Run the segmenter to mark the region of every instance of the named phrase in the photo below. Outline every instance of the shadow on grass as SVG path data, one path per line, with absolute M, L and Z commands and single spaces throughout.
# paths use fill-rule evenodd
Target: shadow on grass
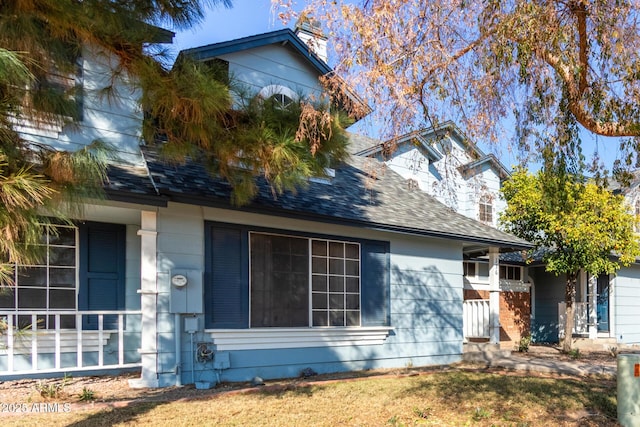
M 597 412 L 607 417 L 615 419 L 617 414 L 615 381 L 588 379 L 558 379 L 466 372 L 452 372 L 442 376 L 432 376 L 420 378 L 419 384 L 404 392 L 427 395 L 429 391 L 434 391 L 453 406 L 460 405 L 470 401 L 481 402 L 495 411 L 504 414 L 518 412 L 518 407 L 525 408 L 532 402 L 536 402 L 549 416 L 562 417 L 569 411 L 581 409 Z
M 278 385 L 268 386 L 257 391 L 258 395 L 263 398 L 271 398 L 300 397 L 298 396 L 311 397 L 313 394 L 314 386 L 304 384 L 284 384 Z
M 171 401 L 146 401 L 142 400 L 132 402 L 126 406 L 107 409 L 88 415 L 83 419 L 67 425 L 67 427 L 83 427 L 110 426 L 122 423 L 133 422 L 142 415 L 161 405 L 169 403 Z

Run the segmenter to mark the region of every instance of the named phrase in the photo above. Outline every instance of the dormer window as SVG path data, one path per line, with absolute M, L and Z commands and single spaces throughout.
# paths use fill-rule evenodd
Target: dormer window
M 270 99 L 274 101 L 276 105 L 284 109 L 290 107 L 294 102 L 298 100 L 298 95 L 294 91 L 289 88 L 285 86 L 279 85 L 270 85 L 261 89 L 258 95 L 260 97 L 263 99 Z
M 479 220 L 484 223 L 493 224 L 493 202 L 492 204 L 493 199 L 490 195 L 486 194 L 480 197 L 479 204 Z

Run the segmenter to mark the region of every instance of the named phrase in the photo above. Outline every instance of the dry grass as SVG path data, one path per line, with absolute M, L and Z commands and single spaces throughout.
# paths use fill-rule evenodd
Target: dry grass
M 272 382 L 259 389 L 217 390 L 203 392 L 187 388 L 137 395 L 137 399 L 124 403 L 78 403 L 78 395 L 59 398 L 61 412 L 63 402 L 73 402 L 69 412 L 42 414 L 34 413 L 4 416 L 2 426 L 25 425 L 106 426 L 117 425 L 181 426 L 210 425 L 244 426 L 251 425 L 292 426 L 298 425 L 331 426 L 339 425 L 370 426 L 448 425 L 499 426 L 591 426 L 615 425 L 616 408 L 615 381 L 602 379 L 580 378 L 525 377 L 516 373 L 452 370 L 376 375 L 347 380 L 317 381 L 310 383 L 297 380 Z M 98 398 L 109 391 L 93 388 Z

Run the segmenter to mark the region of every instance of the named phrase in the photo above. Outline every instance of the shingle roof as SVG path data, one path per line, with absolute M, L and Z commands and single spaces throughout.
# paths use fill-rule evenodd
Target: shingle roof
M 336 169 L 336 175 L 329 184 L 310 182 L 307 188 L 294 193 L 288 192 L 275 197 L 264 179 L 258 178 L 258 194 L 250 204 L 241 208 L 232 207 L 229 203 L 231 187 L 228 182 L 210 176 L 202 165 L 192 161 L 182 165 L 172 165 L 161 161 L 154 149 L 144 148 L 144 153 L 151 176 L 160 194 L 176 202 L 237 209 L 276 215 L 374 228 L 410 234 L 425 235 L 514 248 L 525 248 L 531 246 L 525 241 L 457 213 L 418 189 L 411 190 L 404 179 L 374 159 L 353 156 L 348 162 Z
M 370 148 L 380 145 L 381 141 L 377 139 L 372 138 L 362 135 L 354 133 L 348 133 L 349 139 L 349 144 L 348 148 L 348 152 L 355 155 Z
M 133 203 L 148 204 L 156 206 L 166 206 L 166 200 L 162 197 L 154 186 L 148 171 L 145 167 L 141 167 L 122 165 L 109 165 L 107 172 L 107 181 L 104 186 L 105 191 L 109 199 Z

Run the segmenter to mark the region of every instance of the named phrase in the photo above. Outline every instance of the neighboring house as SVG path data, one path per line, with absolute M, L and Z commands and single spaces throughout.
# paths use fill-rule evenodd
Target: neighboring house
M 436 128 L 429 128 L 413 132 L 383 143 L 361 139 L 357 154 L 378 159 L 405 179 L 407 187 L 419 189 L 429 194 L 455 211 L 468 217 L 492 226 L 497 227 L 498 216 L 505 206 L 505 202 L 500 197 L 501 183 L 511 175 L 493 154 L 485 155 L 453 122 L 446 122 Z
M 58 235 L 44 236 L 50 255 L 40 266 L 18 266 L 16 288 L 1 298 L 5 349 L 0 350 L 0 378 L 141 368 L 141 376 L 131 386 L 154 387 L 203 381 L 215 382 L 298 376 L 307 367 L 318 373 L 363 369 L 448 364 L 461 359 L 463 340 L 463 259 L 487 255 L 490 265 L 491 334 L 496 341 L 499 331 L 499 252 L 527 248 L 529 243 L 452 211 L 427 194 L 407 188 L 406 179 L 391 171 L 373 177 L 367 172 L 383 167 L 377 160 L 356 155 L 336 169 L 332 180 L 310 180 L 308 188 L 274 197 L 267 183 L 259 181 L 259 193 L 250 204 L 239 209 L 230 204 L 230 184 L 209 175 L 197 161 L 175 166 L 162 162 L 152 147 L 139 146 L 142 115 L 132 99 L 113 107 L 86 95 L 84 120 L 77 133 L 61 133 L 51 144 L 85 144 L 97 135 L 114 144 L 132 160 L 110 168 L 106 200 L 87 204 L 75 227 L 60 226 Z M 322 92 L 317 78 L 331 71 L 291 30 L 282 30 L 182 52 L 203 60 L 215 59 L 226 62 L 229 72 L 261 94 L 289 96 Z M 83 83 L 92 87 L 89 70 L 95 67 L 87 56 Z
M 505 208 L 505 202 L 500 196 L 501 183 L 510 176 L 506 168 L 492 155 L 486 155 L 451 122 L 446 122 L 440 126 L 414 132 L 384 143 L 368 138 L 354 135 L 355 150 L 358 155 L 371 157 L 383 162 L 390 169 L 403 177 L 408 190 L 425 192 L 448 206 L 451 210 L 496 228 L 499 214 Z M 506 264 L 500 267 L 500 345 L 509 349 L 516 347 L 522 337 L 529 335 L 530 329 L 532 298 L 532 280 L 526 274 L 526 266 L 519 257 L 502 255 L 500 262 Z M 483 341 L 489 339 L 489 265 L 486 255 L 469 254 L 464 260 L 465 338 L 471 341 Z
M 601 275 L 597 277 L 591 277 L 584 272 L 579 273 L 575 305 L 573 336 L 579 344 L 584 341 L 590 345 L 602 345 L 603 350 L 621 345 L 640 345 L 640 261 L 627 267 L 623 267 L 614 275 Z M 534 342 L 558 342 L 564 335 L 565 291 L 566 275 L 557 275 L 545 271 L 544 265 L 537 261 L 527 268 L 535 286 L 534 314 L 531 329 Z
M 585 341 L 592 345 L 599 344 L 605 349 L 625 345 L 640 345 L 640 259 L 633 264 L 622 268 L 614 275 L 602 275 L 592 278 L 582 271 L 578 278 L 575 307 L 573 336 L 579 341 Z M 564 333 L 563 327 L 565 308 L 565 275 L 556 276 L 545 271 L 541 262 L 534 262 L 528 269 L 536 285 L 535 318 L 532 322 L 532 335 L 537 342 L 557 342 Z M 635 178 L 627 188 L 614 182 L 611 186 L 612 191 L 623 194 L 631 211 L 640 216 L 640 180 L 636 171 Z

